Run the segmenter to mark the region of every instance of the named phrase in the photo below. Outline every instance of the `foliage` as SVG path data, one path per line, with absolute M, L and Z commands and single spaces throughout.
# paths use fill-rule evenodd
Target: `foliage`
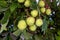
M 31 2 L 31 6 L 27 7 L 24 6 L 24 3 L 19 3 L 18 0 L 0 0 L 0 40 L 60 40 L 60 4 L 59 5 L 57 3 L 59 2 L 60 3 L 60 1 L 60 0 L 57 1 L 55 0 L 50 1 L 52 0 L 43 0 L 46 4 L 45 8 L 46 6 L 46 8 L 50 8 L 52 13 L 50 14 L 52 15 L 41 14 L 40 8 L 37 3 L 36 0 L 30 0 Z M 32 14 L 28 14 L 32 11 L 30 10 L 34 10 L 37 9 L 39 14 L 36 18 L 36 19 L 40 17 L 41 18 L 43 19 L 43 25 L 41 27 L 37 27 L 37 30 L 33 32 L 28 29 L 28 27 L 24 30 L 23 31 L 19 30 L 19 28 L 17 26 L 19 21 L 23 19 L 26 20 L 26 18 L 30 16 Z M 25 1 L 24 0 L 24 2 L 25 2 Z M 27 15 L 27 16 L 26 17 L 26 15 Z

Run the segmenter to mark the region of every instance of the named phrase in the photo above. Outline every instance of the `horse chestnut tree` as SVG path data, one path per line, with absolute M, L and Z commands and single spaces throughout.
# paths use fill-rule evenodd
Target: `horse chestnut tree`
M 60 40 L 60 6 L 59 2 L 60 2 L 59 0 L 0 0 L 0 40 Z

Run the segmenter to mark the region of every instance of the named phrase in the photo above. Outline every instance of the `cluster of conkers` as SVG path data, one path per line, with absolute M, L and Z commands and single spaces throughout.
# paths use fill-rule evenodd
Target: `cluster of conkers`
M 30 14 L 32 16 L 27 17 L 26 20 L 21 20 L 17 23 L 19 24 L 17 25 L 20 30 L 25 30 L 29 25 L 29 30 L 32 31 L 36 31 L 37 27 L 41 27 L 43 24 L 43 20 L 41 18 L 37 18 L 37 19 L 35 18 L 39 15 L 39 11 L 36 9 L 35 9 L 31 11 Z M 39 1 L 38 5 L 39 5 L 41 13 L 46 13 L 48 15 L 52 14 L 51 13 L 51 9 L 48 8 L 47 10 L 45 7 L 45 2 L 41 0 L 42 1 Z M 31 5 L 31 1 L 29 0 L 18 0 L 19 3 L 24 3 L 25 7 L 30 7 Z

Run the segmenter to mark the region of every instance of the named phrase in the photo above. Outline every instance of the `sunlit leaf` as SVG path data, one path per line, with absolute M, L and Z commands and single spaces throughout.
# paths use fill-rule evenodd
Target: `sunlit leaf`
M 5 30 L 7 30 L 6 26 L 7 26 L 9 20 L 4 24 L 2 24 L 0 31 L 0 33 Z
M 56 36 L 56 40 L 60 40 L 60 36 Z

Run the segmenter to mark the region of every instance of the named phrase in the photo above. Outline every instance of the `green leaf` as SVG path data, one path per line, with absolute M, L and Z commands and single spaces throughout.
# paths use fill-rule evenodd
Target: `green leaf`
M 60 36 L 56 36 L 56 40 L 60 40 Z
M 26 32 L 26 29 L 23 33 L 24 36 L 26 40 L 27 40 L 31 39 L 32 35 L 30 33 Z
M 48 26 L 48 21 L 46 20 L 46 16 L 43 21 L 42 30 L 42 31 L 46 31 Z
M 0 30 L 0 33 L 4 31 L 2 30 L 7 30 L 6 25 L 7 27 L 8 21 L 4 24 L 2 24 L 2 26 Z
M 11 14 L 9 11 L 6 11 L 3 18 L 2 17 L 1 23 L 4 24 L 7 22 Z
M 35 35 L 35 40 L 42 40 L 42 39 L 41 35 L 37 36 L 39 35 Z
M 0 1 L 0 6 L 3 7 L 7 7 L 7 1 Z
M 60 37 L 60 30 L 57 32 Z
M 16 3 L 12 3 L 10 6 L 10 11 L 12 12 L 17 8 L 18 4 Z
M 21 32 L 20 31 L 19 29 L 14 32 L 12 33 L 16 36 L 19 36 Z
M 18 3 L 18 5 L 17 3 L 18 8 L 23 8 L 24 6 Z

